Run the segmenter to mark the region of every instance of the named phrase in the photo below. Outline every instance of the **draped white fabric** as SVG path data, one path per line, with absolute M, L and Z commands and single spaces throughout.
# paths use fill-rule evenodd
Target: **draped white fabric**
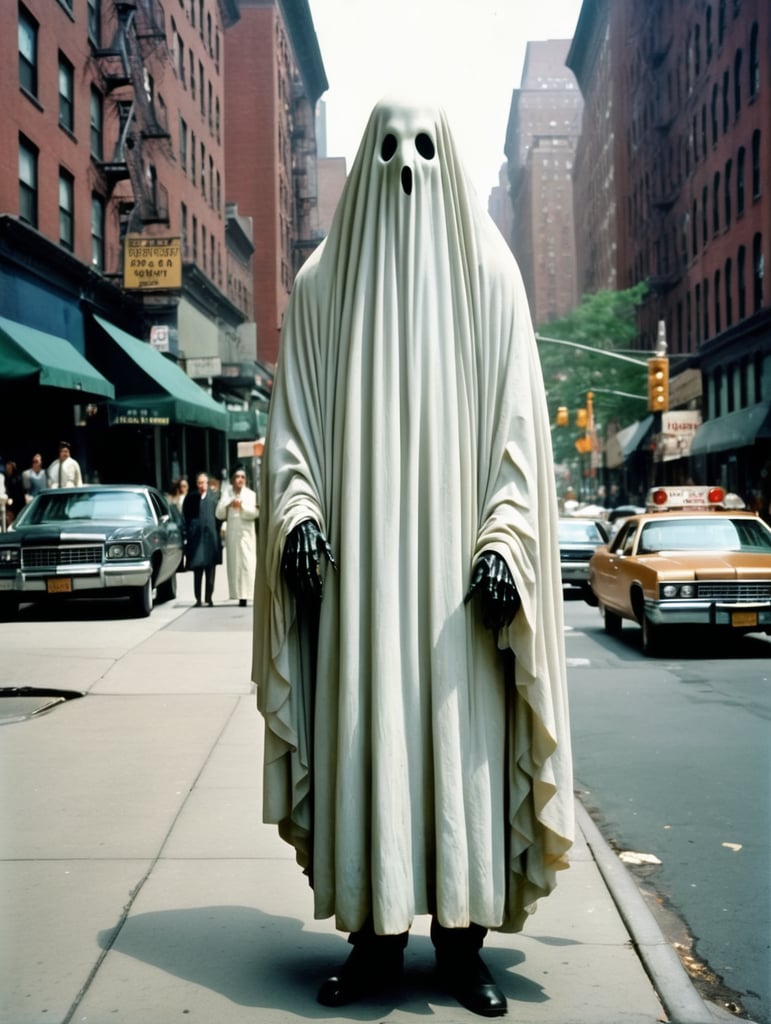
M 255 605 L 254 677 L 265 722 L 264 815 L 296 849 L 298 862 L 311 874 L 317 917 L 335 916 L 338 927 L 354 931 L 371 912 L 378 933 L 402 933 L 416 914 L 436 913 L 442 925 L 520 929 L 535 900 L 552 889 L 572 841 L 572 787 L 555 502 L 549 428 L 540 369 L 526 300 L 515 261 L 468 185 L 442 111 L 385 101 L 374 109 L 327 238 L 299 273 L 285 319 L 262 467 L 261 519 Z M 281 554 L 289 531 L 307 517 L 315 520 L 331 544 L 339 568 L 326 570 L 316 649 L 280 573 Z M 497 643 L 483 627 L 476 601 L 463 605 L 474 561 L 486 549 L 504 556 L 522 599 L 522 609 Z

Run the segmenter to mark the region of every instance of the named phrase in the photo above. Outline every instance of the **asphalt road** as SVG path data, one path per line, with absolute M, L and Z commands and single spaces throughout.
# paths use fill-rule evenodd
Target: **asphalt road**
M 759 1024 L 771 1024 L 771 907 L 770 903 L 771 771 L 771 639 L 744 638 L 733 644 L 699 633 L 683 635 L 660 659 L 642 656 L 640 628 L 626 622 L 620 639 L 606 637 L 598 611 L 579 600 L 567 600 L 565 620 L 576 787 L 608 840 L 621 851 L 654 855 L 662 863 L 634 868 L 643 888 L 655 894 L 655 902 L 683 924 L 693 946 L 692 974 L 725 985 L 727 1004 L 734 992 L 742 1013 Z

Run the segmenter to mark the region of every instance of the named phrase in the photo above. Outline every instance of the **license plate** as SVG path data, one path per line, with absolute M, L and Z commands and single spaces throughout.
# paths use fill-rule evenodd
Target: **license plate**
M 69 578 L 56 578 L 47 580 L 47 593 L 68 593 L 72 592 L 72 580 Z
M 758 622 L 758 617 L 756 612 L 733 612 L 731 618 L 732 626 L 737 627 L 757 626 Z

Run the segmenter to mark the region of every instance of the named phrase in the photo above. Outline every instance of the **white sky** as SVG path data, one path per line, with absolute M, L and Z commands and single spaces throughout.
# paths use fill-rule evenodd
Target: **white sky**
M 310 7 L 330 88 L 322 97 L 327 107 L 327 156 L 345 156 L 349 171 L 370 112 L 378 100 L 387 93 L 414 94 L 417 102 L 426 98 L 444 107 L 463 162 L 485 207 L 491 188 L 498 184 L 499 169 L 505 160 L 504 147 L 512 90 L 520 85 L 526 42 L 533 40 L 572 38 L 583 0 L 321 0 L 310 0 Z

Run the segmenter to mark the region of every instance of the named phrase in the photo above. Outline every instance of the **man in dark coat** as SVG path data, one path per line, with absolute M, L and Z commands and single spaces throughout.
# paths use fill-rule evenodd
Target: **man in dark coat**
M 201 472 L 196 479 L 197 490 L 187 495 L 183 507 L 186 537 L 186 566 L 194 571 L 194 585 L 195 607 L 201 607 L 201 593 L 202 581 L 205 577 L 204 599 L 208 606 L 213 606 L 213 594 L 216 566 L 222 562 L 222 550 L 219 533 L 219 524 L 215 516 L 216 496 L 209 491 L 209 480 L 207 474 Z

